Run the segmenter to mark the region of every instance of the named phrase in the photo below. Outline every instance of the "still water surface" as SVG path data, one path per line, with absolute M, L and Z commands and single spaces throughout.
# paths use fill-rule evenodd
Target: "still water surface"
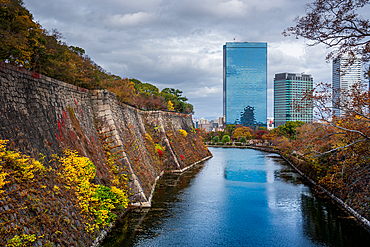
M 329 200 L 313 192 L 301 177 L 297 174 L 277 155 L 249 149 L 219 148 L 209 148 L 214 157 L 202 164 L 195 167 L 181 175 L 170 174 L 165 176 L 158 182 L 151 209 L 133 211 L 128 214 L 106 238 L 102 246 L 245 246 L 368 246 L 370 241 L 370 233 L 359 225 L 338 207 Z

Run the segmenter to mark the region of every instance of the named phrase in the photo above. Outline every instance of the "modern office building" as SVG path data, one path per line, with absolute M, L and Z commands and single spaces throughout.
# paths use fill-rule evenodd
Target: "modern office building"
M 301 121 L 309 123 L 313 121 L 313 108 L 309 101 L 305 100 L 301 100 L 306 93 L 313 88 L 313 79 L 311 75 L 302 74 L 284 73 L 275 74 L 274 83 L 274 123 L 276 127 L 283 125 L 288 121 Z M 299 104 L 300 108 L 299 110 L 295 109 L 293 104 Z
M 356 59 L 351 63 L 348 58 L 340 58 L 333 60 L 333 74 L 332 78 L 333 82 L 333 103 L 332 101 L 333 111 L 334 115 L 339 116 L 343 116 L 345 112 L 336 107 L 338 101 L 345 105 L 347 100 L 340 92 L 342 90 L 350 90 L 351 86 L 357 83 L 361 82 L 361 73 L 362 63 L 361 59 Z
M 223 114 L 224 124 L 241 124 L 245 126 L 266 126 L 267 116 L 267 43 L 233 42 L 227 42 L 223 47 Z

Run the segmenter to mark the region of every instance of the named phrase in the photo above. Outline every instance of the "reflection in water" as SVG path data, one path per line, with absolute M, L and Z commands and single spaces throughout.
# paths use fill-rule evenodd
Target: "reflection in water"
M 153 207 L 149 210 L 136 210 L 129 213 L 125 217 L 105 240 L 102 246 L 262 246 L 363 246 L 370 241 L 369 233 L 328 200 L 313 193 L 301 177 L 278 156 L 254 150 L 212 148 L 213 158 L 202 165 L 197 166 L 181 175 L 169 174 L 159 180 L 153 199 Z
M 267 176 L 266 171 L 256 170 L 226 170 L 225 173 L 225 179 L 233 181 L 252 182 L 261 183 L 265 183 L 267 180 Z

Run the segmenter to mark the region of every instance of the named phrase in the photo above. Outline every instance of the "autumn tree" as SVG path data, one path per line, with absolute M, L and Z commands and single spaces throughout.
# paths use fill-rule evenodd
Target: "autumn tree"
M 206 129 L 201 128 L 197 129 L 199 130 L 198 134 L 201 139 L 201 140 L 206 141 L 210 141 L 208 138 L 208 133 L 204 130 Z
M 118 77 L 118 78 L 105 79 L 104 83 L 108 90 L 116 94 L 117 100 L 128 104 L 133 105 L 133 100 L 135 96 L 135 94 L 134 83 L 132 82 L 128 79 L 122 79 Z
M 250 132 L 250 129 L 247 127 L 243 126 L 238 128 L 237 128 L 234 130 L 232 135 L 236 138 L 243 137 L 248 138 L 246 139 L 250 139 L 252 136 Z
M 291 146 L 291 151 L 299 155 L 301 160 L 305 160 L 308 171 L 314 174 L 314 179 L 344 201 L 349 204 L 361 214 L 370 219 L 370 208 L 368 205 L 368 198 L 370 198 L 370 193 L 367 188 L 370 183 L 370 166 L 368 165 L 370 160 L 370 98 L 369 91 L 361 91 L 361 84 L 356 84 L 352 86 L 350 90 L 341 92 L 348 98 L 345 102 L 339 102 L 338 106 L 345 113 L 339 117 L 334 115 L 329 103 L 332 102 L 333 95 L 331 85 L 323 83 L 316 87 L 314 93 L 306 96 L 310 98 L 314 104 L 315 108 L 315 117 L 318 121 L 315 123 L 307 124 L 297 128 L 297 139 L 290 142 Z
M 316 87 L 314 94 L 304 96 L 310 98 L 314 103 L 315 108 L 314 115 L 318 122 L 321 129 L 325 129 L 327 134 L 320 138 L 328 139 L 338 135 L 342 141 L 346 139 L 342 146 L 337 142 L 336 148 L 330 149 L 328 151 L 321 153 L 317 151 L 320 155 L 335 152 L 341 149 L 347 149 L 348 147 L 356 145 L 361 142 L 368 143 L 370 140 L 370 116 L 369 112 L 370 106 L 370 98 L 369 91 L 362 91 L 361 84 L 358 83 L 353 85 L 350 90 L 340 92 L 348 99 L 344 102 L 338 102 L 337 106 L 345 113 L 339 117 L 334 114 L 331 105 L 328 103 L 332 102 L 333 98 L 332 88 L 330 84 L 322 83 Z M 329 128 L 336 131 L 329 131 Z
M 259 139 L 260 140 L 264 139 L 264 136 L 270 132 L 266 130 L 257 130 L 255 133 L 255 139 Z
M 296 25 L 288 28 L 283 33 L 284 36 L 295 35 L 297 38 L 302 37 L 311 41 L 308 45 L 313 46 L 319 44 L 323 44 L 332 50 L 326 55 L 329 60 L 345 55 L 353 60 L 356 56 L 360 56 L 364 62 L 370 62 L 370 45 L 369 41 L 370 33 L 370 21 L 358 13 L 369 4 L 370 0 L 315 0 L 314 2 L 307 5 L 306 15 L 295 19 Z M 367 73 L 369 76 L 369 69 Z
M 30 68 L 33 67 L 33 60 L 34 51 L 42 48 L 44 41 L 42 37 L 43 30 L 41 29 L 40 25 L 34 22 L 32 14 L 28 10 L 23 7 L 23 1 L 19 0 L 0 0 L 0 44 L 1 42 L 0 51 L 0 60 L 7 61 L 12 64 L 22 66 L 26 68 Z
M 172 103 L 170 99 L 167 104 L 167 110 L 170 111 L 174 111 L 173 103 Z

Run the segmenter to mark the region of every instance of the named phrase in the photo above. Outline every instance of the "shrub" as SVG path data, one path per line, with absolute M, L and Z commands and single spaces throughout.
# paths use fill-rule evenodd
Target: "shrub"
M 72 191 L 74 196 L 73 200 L 86 221 L 83 222 L 87 231 L 93 231 L 98 228 L 108 226 L 117 216 L 113 213 L 116 208 L 122 209 L 127 207 L 129 202 L 127 192 L 114 186 L 110 187 L 94 184 L 93 182 L 96 175 L 96 166 L 86 157 L 80 156 L 77 151 L 65 150 L 64 155 L 60 157 L 56 155 L 52 155 L 54 168 L 52 167 L 47 168 L 43 166 L 42 162 L 34 160 L 30 157 L 17 152 L 6 150 L 6 140 L 0 140 L 0 199 L 2 200 L 2 190 L 6 184 L 16 182 L 21 185 L 30 182 L 36 181 L 35 184 L 39 184 L 43 189 L 47 186 L 40 184 L 40 176 L 46 180 L 47 177 L 57 175 L 58 179 L 55 181 L 62 184 L 51 184 L 53 192 L 47 191 L 50 193 L 58 194 L 65 189 Z M 29 235 L 24 234 L 20 235 L 16 235 L 8 241 L 8 246 L 28 246 L 35 241 L 35 235 Z M 50 215 L 45 215 L 41 221 L 51 222 L 49 217 L 54 217 Z M 91 226 L 89 222 L 90 218 L 95 221 Z M 0 236 L 4 231 L 5 227 L 0 229 Z M 36 195 L 33 200 L 39 200 Z M 11 176 L 14 180 L 9 179 Z
M 159 144 L 155 144 L 155 148 L 157 152 L 159 157 L 162 157 L 163 153 L 164 155 L 165 148 Z
M 6 246 L 9 247 L 27 246 L 31 246 L 33 245 L 32 243 L 36 241 L 36 237 L 33 233 L 32 235 L 23 234 L 20 236 L 16 235 L 11 239 L 9 239 Z
M 185 130 L 181 129 L 179 131 L 184 138 L 186 138 L 187 134 L 187 132 Z
M 105 227 L 115 220 L 117 216 L 111 211 L 117 207 L 121 207 L 126 208 L 129 202 L 127 194 L 122 190 L 115 187 L 110 188 L 102 185 L 96 185 L 90 182 L 96 177 L 96 167 L 88 158 L 78 155 L 77 151 L 66 150 L 64 153 L 64 157 L 60 157 L 58 160 L 62 167 L 62 171 L 58 174 L 67 184 L 66 188 L 74 188 L 78 199 L 78 203 L 81 209 L 82 213 L 94 215 L 95 223 L 92 227 L 86 222 L 86 231 L 93 231 L 95 227 L 99 228 L 100 226 Z
M 6 150 L 5 146 L 8 140 L 0 140 L 0 161 L 4 161 L 3 165 L 9 164 L 8 165 L 13 168 L 14 174 L 11 175 L 16 178 L 18 182 L 22 182 L 24 180 L 33 180 L 35 172 L 43 173 L 46 169 L 40 162 L 30 157 L 17 152 Z M 0 166 L 0 189 L 7 183 L 5 179 L 8 173 L 2 171 L 3 166 Z

